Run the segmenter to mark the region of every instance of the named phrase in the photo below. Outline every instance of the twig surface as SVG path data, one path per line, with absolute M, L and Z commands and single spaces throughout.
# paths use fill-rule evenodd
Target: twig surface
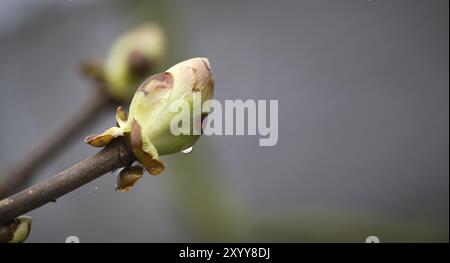
M 53 201 L 62 196 L 84 185 L 108 172 L 112 171 L 118 168 L 131 165 L 135 159 L 126 142 L 125 138 L 120 138 L 112 142 L 98 153 L 91 157 L 86 159 L 71 167 L 40 183 L 12 196 L 0 201 L 0 225 L 8 222 L 21 215 Z
M 98 114 L 107 104 L 112 103 L 111 97 L 98 87 L 89 98 L 75 114 L 68 118 L 65 122 L 58 130 L 45 140 L 28 155 L 24 157 L 14 165 L 12 169 L 1 175 L 0 192 L 0 200 L 23 189 L 29 182 L 34 174 L 60 152 L 68 144 L 75 139 L 82 139 L 78 136 L 89 123 L 96 118 Z

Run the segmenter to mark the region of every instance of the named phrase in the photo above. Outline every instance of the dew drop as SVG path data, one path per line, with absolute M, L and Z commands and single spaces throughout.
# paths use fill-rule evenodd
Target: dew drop
M 182 153 L 187 154 L 191 153 L 193 149 L 192 145 L 191 147 L 185 149 L 181 151 Z

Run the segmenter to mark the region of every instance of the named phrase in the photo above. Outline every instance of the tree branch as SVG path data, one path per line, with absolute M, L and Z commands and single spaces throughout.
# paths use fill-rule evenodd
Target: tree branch
M 135 159 L 125 138 L 120 137 L 112 142 L 98 153 L 61 172 L 54 176 L 13 196 L 0 201 L 0 225 L 8 222 L 21 215 L 53 201 L 62 196 L 84 185 L 106 173 L 121 167 L 131 165 Z
M 34 174 L 61 151 L 68 143 L 75 139 L 80 139 L 76 136 L 91 122 L 92 122 L 105 106 L 113 102 L 111 96 L 107 94 L 104 88 L 96 86 L 90 97 L 75 114 L 68 118 L 62 126 L 46 140 L 28 155 L 23 157 L 13 168 L 2 175 L 0 186 L 0 200 L 21 190 L 27 185 Z

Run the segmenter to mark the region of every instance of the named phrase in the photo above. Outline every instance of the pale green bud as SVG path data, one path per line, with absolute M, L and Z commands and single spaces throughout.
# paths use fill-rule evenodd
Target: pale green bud
M 192 146 L 201 134 L 192 133 L 175 136 L 171 130 L 171 121 L 179 113 L 171 109 L 171 104 L 182 101 L 187 105 L 191 113 L 197 97 L 202 102 L 212 99 L 214 88 L 214 81 L 208 59 L 204 58 L 194 58 L 175 65 L 166 71 L 155 75 L 146 80 L 137 90 L 130 105 L 129 118 L 127 119 L 123 110 L 118 108 L 116 120 L 119 127 L 112 127 L 100 135 L 87 137 L 85 141 L 94 146 L 101 147 L 106 145 L 114 138 L 120 136 L 128 136 L 135 156 L 150 174 L 158 174 L 164 169 L 164 165 L 159 159 L 159 155 L 169 154 L 179 152 Z M 190 122 L 199 121 L 201 126 L 201 122 L 209 113 L 200 111 L 189 114 Z
M 11 222 L 7 224 L 0 226 L 0 243 L 20 243 L 24 242 L 27 238 L 31 230 L 32 218 L 28 216 L 19 216 Z
M 110 50 L 106 60 L 103 72 L 107 87 L 112 96 L 119 100 L 126 101 L 132 97 L 139 83 L 157 69 L 163 65 L 166 55 L 166 38 L 164 32 L 158 25 L 151 23 L 145 23 L 121 36 L 115 43 Z

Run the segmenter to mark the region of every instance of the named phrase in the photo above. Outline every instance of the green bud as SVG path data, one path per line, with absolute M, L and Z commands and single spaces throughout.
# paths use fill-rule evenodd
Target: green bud
M 126 101 L 132 97 L 135 91 L 136 86 L 144 79 L 151 74 L 152 70 L 159 68 L 163 65 L 166 55 L 166 38 L 163 31 L 158 25 L 151 23 L 146 23 L 126 33 L 119 38 L 112 47 L 105 62 L 104 73 L 104 77 L 108 88 L 112 96 L 119 100 Z
M 164 169 L 164 165 L 159 159 L 159 155 L 176 153 L 192 146 L 200 136 L 193 133 L 178 135 L 173 134 L 170 127 L 172 119 L 178 114 L 170 109 L 171 103 L 182 101 L 186 103 L 192 110 L 194 102 L 198 96 L 201 101 L 206 101 L 212 98 L 214 89 L 214 81 L 209 62 L 206 58 L 194 58 L 175 65 L 166 71 L 155 75 L 143 82 L 136 92 L 130 106 L 128 120 L 122 108 L 118 108 L 116 117 L 117 127 L 113 127 L 99 135 L 86 137 L 85 142 L 93 146 L 102 147 L 106 145 L 114 138 L 121 136 L 129 138 L 134 155 L 150 174 L 157 175 Z M 201 120 L 207 116 L 208 112 L 199 112 L 189 115 L 190 121 Z
M 4 225 L 0 226 L 0 243 L 20 243 L 24 242 L 27 238 L 31 230 L 32 218 L 28 216 L 20 216 L 9 223 Z

